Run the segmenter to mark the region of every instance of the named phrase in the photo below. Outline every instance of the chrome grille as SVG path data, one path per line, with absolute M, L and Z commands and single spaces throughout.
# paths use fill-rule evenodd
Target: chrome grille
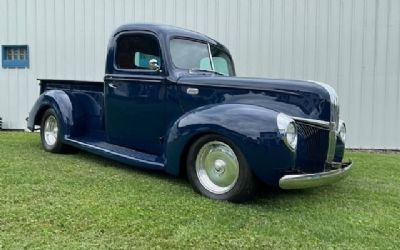
M 307 139 L 311 137 L 317 133 L 318 132 L 318 128 L 315 126 L 314 126 L 300 122 L 297 122 L 297 127 L 299 136 L 304 137 L 302 138 Z
M 296 167 L 300 170 L 304 172 L 310 172 L 323 171 L 327 157 L 329 146 L 329 129 L 321 127 L 316 126 L 311 124 L 299 121 L 296 121 L 296 125 L 298 133 L 298 143 L 297 152 Z
M 327 162 L 332 162 L 334 158 L 336 147 L 336 134 L 339 124 L 339 106 L 337 93 L 332 87 L 324 83 L 315 81 L 310 81 L 323 87 L 329 95 L 330 107 L 330 117 L 329 121 L 323 121 L 306 119 L 302 118 L 298 119 L 295 118 L 298 130 L 299 143 L 298 145 L 296 165 L 305 172 L 319 170 L 325 170 L 325 166 Z M 318 122 L 321 126 L 314 127 Z

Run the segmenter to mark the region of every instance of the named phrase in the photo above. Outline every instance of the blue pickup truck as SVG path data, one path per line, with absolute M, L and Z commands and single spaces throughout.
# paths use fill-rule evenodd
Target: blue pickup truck
M 215 40 L 196 32 L 172 26 L 151 24 L 128 24 L 118 28 L 110 38 L 106 60 L 104 82 L 41 79 L 40 95 L 29 114 L 28 127 L 31 131 L 40 129 L 41 139 L 44 150 L 54 153 L 61 153 L 71 146 L 127 164 L 148 169 L 161 170 L 176 176 L 184 172 L 196 191 L 208 198 L 240 202 L 251 198 L 258 181 L 285 189 L 299 189 L 319 186 L 335 182 L 348 175 L 352 162 L 343 162 L 346 131 L 345 123 L 339 119 L 339 106 L 336 92 L 328 85 L 313 81 L 250 78 L 236 77 L 234 63 L 227 48 Z

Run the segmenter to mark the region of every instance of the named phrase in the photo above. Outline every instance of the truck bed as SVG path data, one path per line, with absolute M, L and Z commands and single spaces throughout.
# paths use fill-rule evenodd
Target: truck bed
M 71 91 L 75 90 L 93 92 L 99 92 L 103 93 L 104 91 L 104 82 L 88 81 L 67 80 L 53 79 L 38 79 L 40 82 L 40 94 L 47 90 L 67 90 Z
M 104 82 L 64 80 L 44 79 L 40 79 L 40 92 L 41 94 L 47 91 L 56 90 L 65 92 L 71 100 L 73 107 L 74 119 L 74 123 L 79 124 L 74 131 L 71 131 L 71 136 L 78 137 L 101 137 L 105 130 L 104 117 Z
M 45 95 L 47 94 L 62 97 L 69 99 L 72 106 L 73 122 L 73 128 L 68 135 L 63 136 L 64 143 L 89 152 L 115 160 L 123 163 L 137 166 L 149 169 L 156 169 L 160 170 L 164 168 L 163 158 L 159 156 L 138 151 L 131 148 L 124 147 L 108 143 L 107 136 L 105 132 L 104 105 L 104 82 L 84 81 L 66 80 L 40 79 L 40 93 Z M 60 91 L 63 93 L 55 93 Z

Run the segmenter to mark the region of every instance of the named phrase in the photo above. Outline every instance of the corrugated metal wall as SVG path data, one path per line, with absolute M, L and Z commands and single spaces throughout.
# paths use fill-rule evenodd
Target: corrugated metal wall
M 400 77 L 400 0 L 394 0 L 196 0 L 166 0 L 162 1 L 148 0 L 0 0 L 0 44 L 28 44 L 30 51 L 30 69 L 0 69 L 0 112 L 6 128 L 24 128 L 27 114 L 38 94 L 37 78 L 49 78 L 93 80 L 102 81 L 107 40 L 114 28 L 121 24 L 131 22 L 154 22 L 171 24 L 196 30 L 215 38 L 230 48 L 236 62 L 237 71 L 240 75 L 279 78 L 311 79 L 326 82 L 336 89 L 340 97 L 342 116 L 348 123 L 348 146 L 360 148 L 400 148 Z

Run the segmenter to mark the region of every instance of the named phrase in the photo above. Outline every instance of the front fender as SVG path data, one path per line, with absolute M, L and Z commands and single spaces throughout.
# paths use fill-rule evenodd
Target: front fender
M 35 125 L 40 125 L 41 119 L 43 114 L 47 109 L 52 108 L 54 109 L 58 117 L 61 118 L 61 123 L 60 125 L 64 134 L 65 135 L 69 135 L 74 124 L 72 109 L 72 104 L 70 96 L 61 90 L 49 90 L 40 95 L 30 112 L 28 118 L 27 125 L 28 129 L 32 131 L 35 129 Z
M 282 140 L 278 130 L 276 121 L 278 112 L 257 106 L 244 104 L 221 104 L 202 107 L 185 114 L 176 121 L 169 131 L 166 142 L 166 171 L 172 174 L 178 174 L 180 171 L 180 167 L 184 162 L 188 148 L 194 140 L 205 134 L 219 134 L 231 140 L 240 149 L 252 170 L 255 175 L 265 182 L 271 184 L 275 184 L 279 181 L 278 170 L 282 170 L 294 167 L 295 157 L 295 153 L 288 149 Z

